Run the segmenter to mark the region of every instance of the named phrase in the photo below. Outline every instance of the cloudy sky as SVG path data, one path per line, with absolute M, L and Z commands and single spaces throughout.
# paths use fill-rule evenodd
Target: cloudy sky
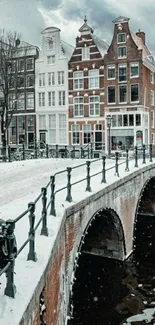
M 94 0 L 0 0 L 0 28 L 4 28 L 10 30 L 15 30 L 22 34 L 22 39 L 33 44 L 40 45 L 41 40 L 40 37 L 40 33 L 45 27 L 56 26 L 62 30 L 61 38 L 75 46 L 75 38 L 78 34 L 78 29 L 83 23 L 84 15 L 87 15 L 88 22 L 94 29 L 95 34 L 110 43 L 113 31 L 113 25 L 112 20 L 120 16 L 130 17 L 130 27 L 134 32 L 140 29 L 146 32 L 146 36 L 147 44 L 151 51 L 155 52 L 155 26 L 154 22 L 155 12 L 155 0 Z

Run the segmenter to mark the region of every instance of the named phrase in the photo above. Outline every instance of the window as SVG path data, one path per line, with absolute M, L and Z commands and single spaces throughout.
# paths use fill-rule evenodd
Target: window
M 108 103 L 115 103 L 115 86 L 109 86 L 108 89 Z
M 73 79 L 74 77 L 74 90 L 83 89 L 83 72 L 81 71 L 77 71 L 79 72 L 74 72 Z
M 78 124 L 73 124 L 72 127 L 72 143 L 73 145 L 78 144 L 80 144 L 80 125 Z
M 56 114 L 50 114 L 49 117 L 49 143 L 52 144 L 56 144 Z
M 133 114 L 129 114 L 129 126 L 134 126 L 134 115 Z
M 39 95 L 39 107 L 45 106 L 45 93 L 43 92 L 41 92 L 37 95 Z
M 52 92 L 48 92 L 48 106 L 55 106 L 55 93 L 53 90 Z
M 18 59 L 18 71 L 21 72 L 19 71 L 24 71 L 24 59 L 20 59 L 19 61 Z
M 134 84 L 132 85 L 131 86 L 131 102 L 135 102 L 139 101 L 139 85 L 138 84 Z
M 45 73 L 40 73 L 39 76 L 39 86 L 45 86 Z
M 128 126 L 128 115 L 126 114 L 124 115 L 123 116 L 123 126 Z
M 33 87 L 34 85 L 34 75 L 32 74 L 28 75 L 26 77 L 26 87 Z
M 39 115 L 39 130 L 45 130 L 46 128 L 46 116 L 44 115 Z
M 136 126 L 140 126 L 141 124 L 141 115 L 140 114 L 136 114 Z
M 154 73 L 152 72 L 150 72 L 150 81 L 153 85 L 154 81 Z
M 112 115 L 112 122 L 111 120 L 112 127 L 116 127 L 117 125 L 117 115 Z
M 127 51 L 126 47 L 118 47 L 118 58 L 123 58 L 127 56 Z
M 116 70 L 115 72 L 116 68 L 115 70 L 115 65 L 110 65 L 112 66 L 108 66 L 107 69 L 107 79 L 110 80 L 111 79 L 115 79 Z
M 23 93 L 21 93 L 18 99 L 17 104 L 18 110 L 24 110 L 25 108 L 25 94 Z
M 50 55 L 52 56 L 47 56 L 47 64 L 55 64 L 55 55 Z
M 48 48 L 49 50 L 53 50 L 55 47 L 55 43 L 53 39 L 52 38 L 48 38 Z
M 127 86 L 126 85 L 123 85 L 119 86 L 119 102 L 122 103 L 126 103 L 127 101 Z
M 16 70 L 16 60 L 10 60 L 12 61 L 8 61 L 8 73 L 14 73 Z
M 9 110 L 14 110 L 16 107 L 16 102 L 14 102 L 15 100 L 15 94 L 9 94 Z
M 66 114 L 59 114 L 59 143 L 62 144 L 66 143 L 67 141 L 67 127 Z
M 30 132 L 34 132 L 35 127 L 34 122 L 34 115 L 28 115 L 27 118 L 27 131 Z
M 74 116 L 84 116 L 84 101 L 83 97 L 76 97 L 78 98 L 74 98 Z
M 16 116 L 12 116 L 12 117 L 9 127 L 9 143 L 11 144 L 15 144 L 16 142 L 16 132 L 17 134 L 16 129 Z
M 86 46 L 82 48 L 82 60 L 89 60 L 90 58 L 90 48 Z
M 131 63 L 130 66 L 130 78 L 140 77 L 139 76 L 139 63 Z
M 127 80 L 127 69 L 126 64 L 123 64 L 118 66 L 119 76 L 119 82 L 123 82 Z
M 151 105 L 154 106 L 154 91 L 152 90 L 151 89 L 150 96 Z
M 26 69 L 29 70 L 33 70 L 34 68 L 34 59 L 32 58 L 30 58 L 26 60 Z
M 90 96 L 89 99 L 89 115 L 92 116 L 96 116 L 97 114 L 97 117 L 100 113 L 100 109 L 99 96 Z
M 100 87 L 99 84 L 99 70 L 95 69 L 91 70 L 89 70 L 89 89 L 95 89 Z
M 153 133 L 152 132 L 151 137 L 152 144 L 155 144 L 155 133 Z
M 152 109 L 151 111 L 151 127 L 154 128 L 155 124 L 155 113 Z
M 24 142 L 25 140 L 25 116 L 18 116 L 18 121 L 17 119 L 18 123 L 18 142 L 19 144 Z
M 118 127 L 122 126 L 122 115 L 119 114 L 118 117 Z
M 91 139 L 91 125 L 89 124 L 84 124 L 83 127 L 83 143 L 86 144 L 90 143 Z
M 118 43 L 122 43 L 126 42 L 126 34 L 124 33 L 118 33 L 117 37 L 117 41 Z
M 58 85 L 63 85 L 64 83 L 64 71 L 58 71 Z
M 17 77 L 17 87 L 20 88 L 24 88 L 24 76 L 20 75 Z
M 65 91 L 59 91 L 58 94 L 59 102 L 59 106 L 64 106 L 65 104 Z
M 26 94 L 26 108 L 29 109 L 34 109 L 34 93 L 32 92 L 30 92 Z
M 55 73 L 54 72 L 50 72 L 49 74 L 48 72 L 48 85 L 51 85 L 49 86 L 54 85 L 55 85 Z

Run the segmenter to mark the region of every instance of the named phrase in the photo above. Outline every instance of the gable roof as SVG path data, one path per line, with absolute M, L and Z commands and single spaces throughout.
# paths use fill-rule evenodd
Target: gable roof
M 131 19 L 126 17 L 120 16 L 114 20 L 113 19 L 113 23 L 117 24 L 118 23 L 122 23 L 127 22 Z
M 141 38 L 131 31 L 130 30 L 132 38 L 135 43 L 140 51 L 141 49 L 142 51 L 143 58 L 151 54 L 150 53 L 150 52 L 146 45 L 144 44 L 142 38 Z
M 63 53 L 64 55 L 65 53 L 68 58 L 69 59 L 70 59 L 72 54 L 74 50 L 74 47 L 66 42 L 62 40 L 60 40 L 62 54 Z
M 93 40 L 99 51 L 102 57 L 103 56 L 106 54 L 109 47 L 109 45 L 104 41 L 100 38 L 93 34 L 91 34 Z

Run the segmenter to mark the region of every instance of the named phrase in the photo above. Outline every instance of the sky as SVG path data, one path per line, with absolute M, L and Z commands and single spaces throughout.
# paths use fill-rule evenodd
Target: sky
M 23 40 L 32 44 L 40 46 L 41 42 L 41 31 L 45 28 L 51 26 L 55 26 L 61 29 L 61 38 L 74 46 L 75 44 L 75 39 L 78 35 L 78 30 L 83 23 L 84 15 L 87 15 L 88 23 L 94 30 L 95 34 L 103 39 L 110 44 L 113 32 L 113 25 L 112 20 L 113 20 L 120 16 L 124 16 L 130 18 L 130 27 L 133 32 L 137 32 L 139 28 L 146 33 L 146 42 L 151 52 L 155 52 L 155 38 L 152 37 L 155 33 L 154 15 L 155 9 L 155 0 L 105 0 L 0 0 L 0 29 L 4 28 L 8 30 L 16 31 L 20 33 Z

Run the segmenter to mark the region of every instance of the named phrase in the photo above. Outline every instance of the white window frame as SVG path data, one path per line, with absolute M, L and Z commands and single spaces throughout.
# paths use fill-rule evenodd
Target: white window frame
M 20 110 L 25 110 L 25 93 L 20 93 L 20 95 L 17 102 L 17 109 Z
M 89 116 L 100 116 L 100 97 L 97 95 L 93 95 L 95 96 L 89 96 Z M 94 114 L 91 114 L 91 105 L 93 106 Z M 98 100 L 96 100 L 92 102 L 91 103 L 91 98 L 95 98 Z M 96 110 L 97 110 L 96 106 L 98 103 L 98 112 L 96 115 Z
M 154 102 L 155 98 L 154 99 L 155 95 L 155 94 L 153 90 L 151 90 L 150 93 L 150 100 L 151 106 L 154 106 Z
M 56 133 L 57 127 L 57 115 L 55 114 L 49 114 L 48 116 L 48 120 L 49 132 L 48 130 L 49 136 L 49 144 L 56 144 L 57 140 L 57 131 Z M 51 142 L 51 138 L 53 141 L 53 137 L 55 141 Z M 54 134 L 54 136 L 52 135 Z M 53 131 L 53 134 L 52 133 Z
M 130 76 L 131 80 L 133 78 L 138 78 L 139 76 L 139 62 L 131 62 L 130 65 Z M 131 70 L 132 66 L 138 66 L 138 74 L 133 76 L 131 76 Z
M 118 33 L 117 36 L 117 44 L 122 44 L 126 43 L 126 33 L 125 33 L 121 32 L 123 33 Z M 125 35 L 125 41 L 121 42 L 118 41 L 119 37 L 119 35 Z
M 34 92 L 27 92 L 26 95 L 26 109 L 34 109 Z M 29 108 L 28 105 L 29 107 L 28 103 L 29 99 L 31 103 L 32 101 L 33 103 L 32 107 L 31 104 Z M 30 98 L 27 97 L 30 96 Z
M 85 146 L 86 145 L 91 142 L 91 132 L 92 132 L 91 128 L 91 124 L 87 123 L 89 124 L 83 124 L 82 127 L 82 142 Z M 90 134 L 90 141 L 86 142 L 84 142 L 84 133 L 88 134 L 86 133 Z M 89 129 L 84 131 L 85 127 L 86 128 L 86 130 L 89 125 Z
M 44 114 L 39 114 L 39 122 L 38 120 L 39 124 L 39 132 L 41 130 L 45 130 L 46 128 L 46 115 Z
M 54 86 L 55 84 L 55 72 L 48 72 L 48 85 L 50 86 Z
M 34 87 L 35 79 L 35 78 L 34 74 L 27 74 L 26 79 L 26 86 L 27 88 L 31 88 Z M 33 77 L 33 84 L 32 85 L 28 85 L 28 78 L 30 78 Z
M 121 84 L 120 86 L 119 84 L 118 91 L 119 92 L 118 95 L 119 104 L 126 104 L 128 100 L 128 91 L 127 84 Z M 126 101 L 122 102 L 121 100 L 120 102 L 120 88 L 122 87 L 126 87 Z
M 54 65 L 55 63 L 55 55 L 48 55 L 47 58 L 47 64 L 50 65 Z
M 26 69 L 27 71 L 31 71 L 34 70 L 34 58 L 27 58 L 26 61 Z M 31 60 L 32 64 L 32 68 L 28 69 L 29 62 L 28 64 L 29 60 Z
M 155 111 L 153 110 L 151 110 L 151 128 L 155 128 Z
M 83 117 L 84 116 L 84 97 L 80 96 L 78 97 L 74 97 L 74 113 L 74 117 Z M 83 114 L 80 115 L 79 112 L 80 114 L 80 105 L 83 105 Z M 76 116 L 75 111 L 75 105 L 78 105 L 78 113 Z M 83 101 L 80 103 L 81 102 L 75 103 L 75 101 L 78 99 L 82 99 Z
M 59 144 L 61 144 L 61 145 L 66 143 L 67 141 L 67 117 L 65 113 L 60 113 L 59 116 Z
M 151 138 L 152 144 L 155 144 L 155 133 L 151 133 Z
M 45 107 L 45 92 L 39 92 L 38 95 L 38 100 L 39 98 L 38 102 L 38 106 L 41 107 Z
M 116 78 L 116 66 L 113 64 L 109 65 L 107 67 L 107 80 L 115 80 Z M 114 69 L 115 71 L 115 77 L 111 78 L 108 77 L 108 71 L 111 70 Z
M 119 83 L 123 83 L 127 82 L 127 64 L 125 63 L 123 64 L 119 64 L 118 67 L 118 81 Z M 126 79 L 121 81 L 119 80 L 120 76 L 120 68 L 126 68 Z
M 77 90 L 84 89 L 84 78 L 83 71 L 75 71 L 73 74 L 73 86 L 74 90 Z M 76 84 L 77 82 L 77 86 L 76 88 Z M 78 75 L 79 73 L 79 77 Z
M 116 104 L 116 86 L 114 85 L 111 85 L 107 86 L 107 103 L 108 105 L 112 105 Z M 109 88 L 111 87 L 115 88 L 115 102 L 109 102 L 108 98 L 109 100 Z
M 154 84 L 154 81 L 155 77 L 153 72 L 151 70 L 150 72 L 150 83 L 153 84 Z
M 58 102 L 59 106 L 65 106 L 66 104 L 66 95 L 65 91 L 58 91 Z
M 55 105 L 55 91 L 49 91 L 48 94 L 48 106 L 50 107 L 54 107 Z
M 39 73 L 39 85 L 40 87 L 44 87 L 45 85 L 45 73 Z
M 118 59 L 123 59 L 127 57 L 127 46 L 119 46 L 118 49 Z M 119 56 L 119 48 L 126 48 L 126 55 L 122 56 Z
M 99 69 L 93 69 L 89 70 L 89 75 L 88 73 L 89 79 L 89 89 L 99 89 L 100 87 L 100 82 Z M 92 71 L 93 72 L 95 73 L 96 71 L 96 75 L 93 75 L 91 76 Z M 91 83 L 93 82 L 93 84 L 91 87 Z
M 86 60 L 90 60 L 90 47 L 89 46 L 86 46 L 82 47 L 82 60 L 85 61 Z
M 72 124 L 71 129 L 71 137 L 72 145 L 80 145 L 80 125 L 78 124 Z M 76 140 L 74 143 L 73 138 L 73 133 L 78 133 L 78 137 L 75 138 L 78 138 L 78 143 Z M 75 127 L 75 130 L 72 129 Z M 78 130 L 76 130 L 77 127 Z
M 130 103 L 139 103 L 140 89 L 140 85 L 137 83 L 133 83 L 135 84 L 130 84 Z M 136 101 L 132 101 L 131 98 L 131 90 L 132 86 L 136 86 L 134 85 L 138 85 L 138 100 Z
M 58 78 L 58 85 L 64 85 L 64 71 L 58 71 L 58 76 L 57 74 Z

